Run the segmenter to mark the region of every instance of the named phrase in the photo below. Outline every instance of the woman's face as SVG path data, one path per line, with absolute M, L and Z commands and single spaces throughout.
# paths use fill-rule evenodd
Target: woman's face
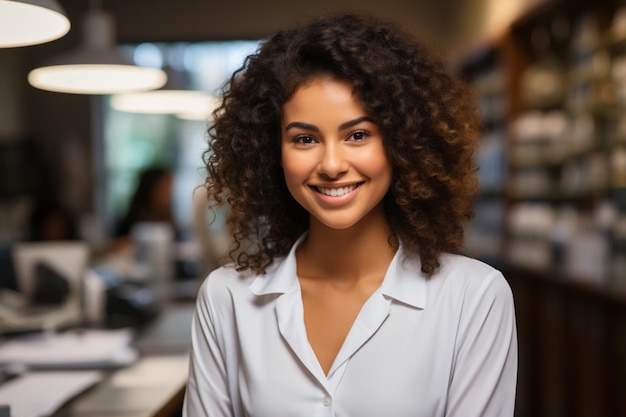
M 294 199 L 301 205 L 318 221 L 333 229 L 344 229 L 355 225 L 372 213 L 383 216 L 382 200 L 391 185 L 392 169 L 385 153 L 381 131 L 365 111 L 359 101 L 352 93 L 352 86 L 347 82 L 321 76 L 301 85 L 284 105 L 281 132 L 282 165 L 287 186 Z

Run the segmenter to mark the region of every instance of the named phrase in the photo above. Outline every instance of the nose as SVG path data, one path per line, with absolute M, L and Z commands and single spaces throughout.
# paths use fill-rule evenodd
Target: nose
M 341 144 L 333 142 L 327 142 L 324 147 L 323 154 L 319 163 L 318 168 L 319 173 L 330 178 L 336 178 L 347 172 L 349 165 L 345 151 L 341 145 Z

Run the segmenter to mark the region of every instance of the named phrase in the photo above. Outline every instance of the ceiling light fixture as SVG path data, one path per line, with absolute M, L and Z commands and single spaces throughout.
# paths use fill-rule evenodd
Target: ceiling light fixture
M 4 48 L 28 46 L 53 41 L 67 34 L 70 28 L 70 22 L 60 4 L 55 0 L 24 0 L 20 1 L 0 0 L 0 47 Z
M 170 64 L 166 64 L 165 69 L 168 79 L 166 84 L 162 89 L 144 92 L 117 94 L 112 96 L 110 103 L 112 108 L 118 111 L 143 114 L 172 114 L 184 119 L 203 120 L 208 120 L 218 104 L 217 98 L 205 92 L 188 88 L 190 84 L 189 75 L 186 70 L 175 70 Z
M 209 94 L 200 91 L 192 90 L 175 90 L 164 89 L 138 93 L 129 93 L 112 95 L 110 104 L 112 108 L 118 111 L 145 114 L 173 114 L 183 119 L 198 120 L 208 120 L 213 110 L 217 107 L 218 103 L 217 98 Z
M 167 75 L 163 70 L 156 68 L 150 68 L 134 65 L 124 58 L 115 49 L 115 23 L 111 14 L 98 10 L 88 12 L 82 23 L 82 46 L 76 50 L 56 58 L 44 66 L 31 71 L 28 76 L 28 80 L 31 85 L 37 88 L 50 91 L 79 94 L 111 94 L 151 90 L 162 87 L 167 82 Z

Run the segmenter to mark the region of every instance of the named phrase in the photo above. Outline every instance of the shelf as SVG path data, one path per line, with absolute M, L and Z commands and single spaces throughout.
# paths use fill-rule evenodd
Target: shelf
M 562 271 L 550 270 L 540 271 L 523 267 L 505 262 L 500 262 L 491 260 L 503 273 L 505 277 L 514 275 L 522 279 L 539 282 L 544 285 L 556 287 L 565 291 L 588 297 L 626 309 L 626 286 L 620 286 L 609 283 L 595 283 L 581 279 L 575 279 L 566 275 Z
M 484 209 L 470 241 L 476 248 L 489 247 L 488 251 L 475 250 L 479 258 L 501 270 L 511 286 L 515 299 L 520 351 L 520 370 L 516 413 L 519 417 L 565 415 L 626 415 L 626 403 L 622 394 L 626 388 L 626 217 L 626 31 L 617 39 L 610 30 L 613 13 L 626 4 L 612 0 L 555 0 L 538 3 L 511 25 L 504 36 L 487 48 L 490 59 L 467 63 L 475 80 L 494 72 L 494 64 L 506 78 L 507 111 L 501 137 L 502 153 L 484 152 L 478 162 L 493 166 L 499 161 L 505 161 L 502 190 L 482 190 L 477 207 Z M 501 98 L 499 89 L 482 87 L 477 90 L 487 102 Z M 555 31 L 555 22 L 567 21 L 567 32 Z M 537 43 L 537 33 L 550 36 L 549 42 Z M 488 211 L 490 205 L 502 208 L 497 217 Z M 597 25 L 597 29 L 581 35 L 580 28 Z M 484 121 L 491 124 L 494 114 L 486 112 Z
M 562 0 L 536 7 L 513 24 L 507 34 L 463 63 L 462 73 L 475 85 L 480 98 L 486 130 L 497 126 L 505 133 L 494 139 L 500 141 L 502 149 L 490 150 L 486 141 L 478 162 L 487 166 L 488 179 L 496 178 L 490 169 L 497 163 L 503 163 L 503 186 L 485 187 L 480 191 L 479 200 L 502 199 L 505 219 L 512 207 L 526 202 L 546 204 L 556 210 L 565 206 L 572 207 L 580 218 L 597 216 L 607 201 L 614 205 L 617 212 L 626 214 L 626 203 L 617 196 L 626 182 L 626 152 L 621 156 L 621 148 L 626 149 L 626 97 L 620 98 L 620 88 L 626 92 L 626 84 L 622 87 L 610 79 L 612 58 L 618 54 L 626 59 L 626 32 L 617 39 L 610 30 L 611 15 L 618 6 L 607 0 L 598 0 L 592 4 Z M 542 46 L 532 41 L 536 28 L 543 29 L 551 40 Z M 557 36 L 553 26 L 556 20 L 569 21 L 567 34 Z M 507 225 L 503 225 L 503 245 L 509 244 L 511 237 Z M 506 112 L 495 106 L 499 102 L 507 102 Z M 519 132 L 535 136 L 520 141 Z M 528 115 L 527 121 L 519 118 Z
M 507 196 L 512 202 L 531 201 L 543 201 L 556 204 L 571 203 L 580 202 L 588 198 L 596 198 L 599 196 L 606 196 L 607 198 L 611 195 L 613 190 L 623 188 L 616 186 L 606 186 L 604 187 L 599 187 L 571 190 L 565 190 L 555 187 L 547 191 L 527 192 L 520 192 L 510 191 Z

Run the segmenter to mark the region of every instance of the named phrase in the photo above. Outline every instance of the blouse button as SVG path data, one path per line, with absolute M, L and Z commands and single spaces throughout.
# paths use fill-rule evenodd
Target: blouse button
M 325 396 L 327 397 L 324 397 L 323 401 L 323 405 L 327 407 L 328 406 L 331 404 L 331 398 L 329 396 Z

